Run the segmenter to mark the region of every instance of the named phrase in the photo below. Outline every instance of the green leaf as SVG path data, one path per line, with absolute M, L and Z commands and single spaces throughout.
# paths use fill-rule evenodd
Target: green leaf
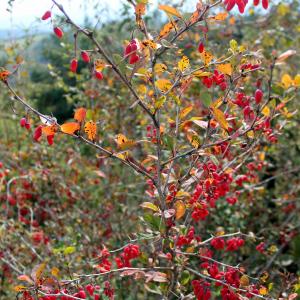
M 200 98 L 203 104 L 207 107 L 209 107 L 210 106 L 212 102 L 212 98 L 210 94 L 211 93 L 202 93 L 200 96 Z
M 76 250 L 76 248 L 72 246 L 69 246 L 65 248 L 63 252 L 65 254 L 63 255 L 68 255 L 74 253 Z
M 181 274 L 181 276 L 180 281 L 181 285 L 185 285 L 188 284 L 189 280 L 190 282 L 190 273 L 186 270 L 184 270 Z

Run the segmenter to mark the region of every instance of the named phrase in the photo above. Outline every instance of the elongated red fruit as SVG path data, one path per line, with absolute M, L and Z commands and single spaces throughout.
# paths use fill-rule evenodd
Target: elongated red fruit
M 258 105 L 261 101 L 263 97 L 263 92 L 259 89 L 257 89 L 255 93 L 255 100 Z
M 54 135 L 48 135 L 47 138 L 48 143 L 50 146 L 53 145 L 54 139 Z
M 94 75 L 98 80 L 102 80 L 103 79 L 103 75 L 102 72 L 98 71 L 96 71 L 95 70 Z
M 35 129 L 34 133 L 33 138 L 36 142 L 40 142 L 39 141 L 42 135 L 42 126 L 40 125 Z
M 138 62 L 140 58 L 139 55 L 135 54 L 134 54 L 130 56 L 129 62 L 130 64 L 134 64 Z
M 25 127 L 25 126 L 27 122 L 27 120 L 24 116 L 20 121 L 20 125 L 21 127 Z
M 51 11 L 46 11 L 42 17 L 41 18 L 42 20 L 46 20 L 50 18 L 51 16 Z
M 262 0 L 262 5 L 264 9 L 268 9 L 269 3 L 269 1 L 267 0 Z
M 63 33 L 62 29 L 58 27 L 54 27 L 53 32 L 54 30 L 55 35 L 59 38 L 62 38 L 63 37 Z
M 203 42 L 200 42 L 198 46 L 198 49 L 199 53 L 203 53 L 204 50 L 204 46 Z
M 260 2 L 260 0 L 253 0 L 253 2 L 254 6 L 258 6 Z
M 81 51 L 81 56 L 83 61 L 87 63 L 91 62 L 90 61 L 90 57 L 87 51 Z
M 74 73 L 76 73 L 78 65 L 78 62 L 76 58 L 75 58 L 71 60 L 70 67 L 70 71 Z

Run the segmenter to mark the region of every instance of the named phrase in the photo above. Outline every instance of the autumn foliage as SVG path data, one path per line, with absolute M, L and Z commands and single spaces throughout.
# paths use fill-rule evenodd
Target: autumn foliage
M 299 71 L 291 63 L 297 54 L 291 41 L 279 50 L 270 40 L 270 33 L 236 38 L 234 33 L 250 21 L 266 27 L 282 20 L 284 34 L 289 31 L 286 14 L 296 14 L 295 3 L 274 5 L 269 1 L 226 0 L 222 1 L 198 1 L 193 12 L 185 12 L 181 6 L 161 4 L 157 7 L 147 1 L 129 1 L 133 30 L 115 42 L 117 51 L 108 45 L 94 29 L 82 27 L 76 23 L 59 1 L 52 0 L 52 7 L 46 7 L 40 21 L 48 23 L 54 39 L 63 41 L 62 52 L 70 45 L 65 55 L 64 76 L 74 79 L 75 84 L 66 96 L 74 102 L 72 116 L 62 121 L 53 114 L 46 113 L 47 107 L 38 110 L 18 77 L 27 62 L 21 59 L 16 63 L 3 65 L 0 71 L 1 86 L 13 104 L 16 124 L 21 132 L 20 144 L 30 143 L 27 150 L 9 151 L 9 145 L 3 147 L 0 162 L 1 203 L 0 254 L 2 266 L 4 298 L 56 300 L 85 299 L 219 299 L 227 300 L 250 299 L 297 299 L 299 291 L 299 264 L 291 254 L 293 245 L 299 250 L 299 205 L 297 199 L 299 180 L 295 174 L 300 171 L 289 163 L 276 172 L 272 173 L 281 145 L 297 114 L 294 104 L 299 93 L 300 81 Z M 151 21 L 151 6 L 163 14 L 162 25 Z M 54 79 L 53 86 L 63 84 L 53 67 L 48 68 Z M 280 177 L 279 187 L 265 186 Z M 277 43 L 282 42 L 279 32 Z M 274 205 L 272 198 L 278 197 Z

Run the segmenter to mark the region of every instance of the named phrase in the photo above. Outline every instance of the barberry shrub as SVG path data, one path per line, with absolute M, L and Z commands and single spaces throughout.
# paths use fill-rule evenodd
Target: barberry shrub
M 20 239 L 29 250 L 25 266 L 14 257 L 12 245 L 5 243 L 5 249 L 1 249 L 0 257 L 5 266 L 4 275 L 13 279 L 15 292 L 20 299 L 127 299 L 126 291 L 134 290 L 133 299 L 257 299 L 295 299 L 294 278 L 282 277 L 288 284 L 279 289 L 273 286 L 276 274 L 269 274 L 268 270 L 279 252 L 275 245 L 268 244 L 255 227 L 245 228 L 244 220 L 258 198 L 254 192 L 270 165 L 265 157 L 267 147 L 276 147 L 284 126 L 293 113 L 288 111 L 288 104 L 300 87 L 300 75 L 284 73 L 285 64 L 297 53 L 291 49 L 264 53 L 251 41 L 243 44 L 232 37 L 230 31 L 237 19 L 236 13 L 244 14 L 248 9 L 269 9 L 269 1 L 208 1 L 198 1 L 193 13 L 185 13 L 178 7 L 159 4 L 158 8 L 169 20 L 158 29 L 150 27 L 147 20 L 148 1 L 129 1 L 134 13 L 134 29 L 119 42 L 119 53 L 111 53 L 110 48 L 92 29 L 79 26 L 58 1 L 52 0 L 54 6 L 46 8 L 41 20 L 49 23 L 57 39 L 68 41 L 65 33 L 72 31 L 74 38 L 65 73 L 76 78 L 87 96 L 94 100 L 98 91 L 108 90 L 96 106 L 93 101 L 77 104 L 72 119 L 60 124 L 55 117 L 35 108 L 31 101 L 22 96 L 15 82 L 22 61 L 13 66 L 2 68 L 0 74 L 1 81 L 22 114 L 18 123 L 23 133 L 31 137 L 33 145 L 52 152 L 52 156 L 39 158 L 39 165 L 56 159 L 61 151 L 67 166 L 56 178 L 51 173 L 51 165 L 41 170 L 34 177 L 29 170 L 9 179 L 10 170 L 2 162 L 0 166 L 0 179 L 5 185 L 5 194 L 1 194 L 4 230 Z M 99 197 L 95 192 L 103 182 L 90 176 L 84 161 L 79 160 L 77 150 L 88 151 L 95 161 L 86 163 L 99 177 L 109 182 L 100 194 L 108 200 L 102 207 L 87 199 Z M 269 257 L 269 262 L 259 269 L 254 262 L 246 264 L 253 255 Z M 281 236 L 283 248 L 297 235 L 296 226 Z M 36 196 L 38 187 L 61 202 L 59 207 L 53 200 L 48 202 Z M 212 34 L 223 32 L 223 37 L 229 36 L 225 49 L 213 41 Z M 123 104 L 118 119 L 109 104 L 113 96 Z M 130 185 L 116 197 L 121 171 L 126 182 L 134 178 Z M 126 197 L 138 192 L 133 209 L 126 208 Z M 76 221 L 66 220 L 70 209 L 79 210 Z M 119 212 L 114 212 L 110 193 L 120 201 Z M 30 233 L 25 237 L 18 231 L 15 222 Z M 71 139 L 75 148 L 63 149 L 64 142 Z M 298 207 L 292 202 L 285 209 L 287 214 Z M 50 233 L 47 229 L 48 223 L 60 227 Z M 132 228 L 124 228 L 128 217 L 134 224 Z M 79 38 L 85 39 L 88 49 L 81 46 Z M 70 241 L 67 237 L 68 231 L 75 235 Z M 76 187 L 86 179 L 81 191 Z M 115 163 L 120 167 L 116 172 L 113 167 Z M 36 155 L 32 149 L 27 155 Z M 236 6 L 239 12 L 232 13 Z M 70 184 L 70 177 L 76 184 Z

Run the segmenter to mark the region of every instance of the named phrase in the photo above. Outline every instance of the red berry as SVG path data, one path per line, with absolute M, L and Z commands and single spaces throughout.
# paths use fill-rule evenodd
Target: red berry
M 41 19 L 44 20 L 46 20 L 50 18 L 51 16 L 51 11 L 46 11 L 42 17 Z
M 254 6 L 258 6 L 260 1 L 261 0 L 254 0 L 253 2 Z
M 131 54 L 132 51 L 131 44 L 128 44 L 125 48 L 124 52 L 124 56 L 126 57 Z
M 269 3 L 269 1 L 267 0 L 262 0 L 262 5 L 264 9 L 268 9 Z
M 235 4 L 235 0 L 228 0 L 227 2 L 226 0 L 227 8 L 226 6 L 227 11 L 228 11 L 232 10 L 236 3 Z
M 53 145 L 54 139 L 54 135 L 48 135 L 47 138 L 48 143 L 50 146 Z
M 28 131 L 29 130 L 31 126 L 29 122 L 27 121 L 26 125 L 25 123 L 25 127 Z
M 102 80 L 103 79 L 103 75 L 102 72 L 98 71 L 96 71 L 95 70 L 94 75 L 98 80 Z
M 54 29 L 53 29 L 55 34 L 58 38 L 62 38 L 64 33 L 63 33 L 62 29 L 58 27 L 54 27 Z
M 130 64 L 134 64 L 138 62 L 140 58 L 139 55 L 135 54 L 134 54 L 130 56 L 129 62 Z
M 200 54 L 201 53 L 204 51 L 204 45 L 201 41 L 198 46 L 198 50 Z
M 78 65 L 78 62 L 76 58 L 75 58 L 71 60 L 70 67 L 70 71 L 74 73 L 76 73 Z
M 21 127 L 25 127 L 25 126 L 27 122 L 27 120 L 24 116 L 20 121 L 20 125 Z
M 87 63 L 91 62 L 90 61 L 90 57 L 87 51 L 82 51 L 81 54 L 82 60 Z
M 40 125 L 35 129 L 33 137 L 34 141 L 39 142 L 40 139 L 42 135 L 42 126 Z
M 259 104 L 261 101 L 263 97 L 263 92 L 259 89 L 257 89 L 255 93 L 255 98 L 256 104 Z

